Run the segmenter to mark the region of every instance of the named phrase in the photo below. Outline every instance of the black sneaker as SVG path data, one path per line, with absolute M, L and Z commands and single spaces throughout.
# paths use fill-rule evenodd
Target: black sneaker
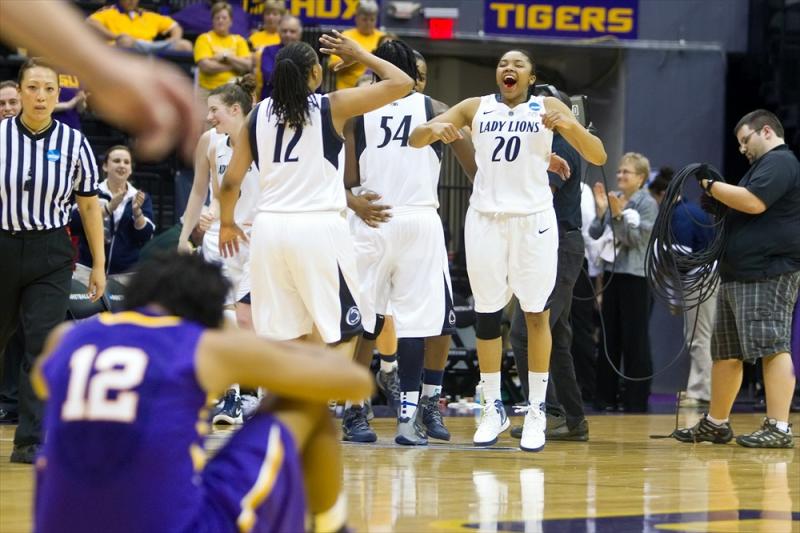
M 589 434 L 588 423 L 586 419 L 584 419 L 575 427 L 570 429 L 566 423 L 557 426 L 551 429 L 549 425 L 545 433 L 545 436 L 548 441 L 552 440 L 557 441 L 574 441 L 585 442 L 589 440 Z
M 449 441 L 451 437 L 450 433 L 444 424 L 442 415 L 439 409 L 440 394 L 437 394 L 431 397 L 424 396 L 420 398 L 420 402 L 418 408 L 418 418 L 426 430 L 427 436 L 439 440 Z
M 235 389 L 229 389 L 217 405 L 212 411 L 212 424 L 223 424 L 230 425 L 243 423 L 242 401 L 240 396 Z
M 396 410 L 399 408 L 400 404 L 400 393 L 401 395 L 398 368 L 396 367 L 390 372 L 379 371 L 376 376 L 377 386 L 387 399 L 387 403 L 391 409 Z
M 366 412 L 366 408 L 362 406 L 356 406 L 354 405 L 344 411 L 342 424 L 343 436 L 343 441 L 369 443 L 377 441 L 377 434 L 371 429 L 367 420 Z
M 566 430 L 566 421 L 565 417 L 547 413 L 546 416 L 546 436 L 548 436 L 549 432 L 560 429 L 563 426 Z M 510 431 L 511 438 L 522 439 L 523 425 L 513 426 Z
M 40 449 L 40 445 L 32 444 L 34 445 L 14 446 L 10 458 L 10 463 L 27 464 L 32 464 L 35 462 L 36 456 Z
M 765 418 L 761 428 L 752 433 L 738 436 L 736 439 L 737 444 L 745 447 L 754 448 L 794 448 L 793 436 L 791 432 L 791 424 L 789 424 L 789 432 L 784 432 L 778 429 L 776 423 L 776 419 Z
M 707 414 L 704 414 L 700 421 L 691 428 L 681 428 L 674 431 L 672 436 L 677 440 L 684 442 L 701 442 L 705 441 L 717 444 L 725 444 L 731 441 L 734 436 L 730 423 L 726 422 L 720 426 L 714 424 L 707 419 Z

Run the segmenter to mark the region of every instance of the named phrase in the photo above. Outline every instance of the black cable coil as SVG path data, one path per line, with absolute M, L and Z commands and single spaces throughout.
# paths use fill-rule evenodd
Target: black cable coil
M 702 164 L 691 164 L 680 170 L 669 183 L 653 227 L 645 260 L 645 274 L 655 295 L 663 300 L 671 307 L 686 311 L 696 307 L 713 295 L 719 281 L 719 271 L 718 264 L 725 246 L 725 220 L 728 207 L 705 194 L 701 195 L 701 206 L 711 217 L 714 236 L 708 247 L 701 251 L 689 250 L 676 241 L 672 228 L 673 215 L 679 204 L 687 180 L 706 179 L 723 182 L 723 178 L 713 166 Z M 697 226 L 710 227 L 703 221 L 692 219 Z

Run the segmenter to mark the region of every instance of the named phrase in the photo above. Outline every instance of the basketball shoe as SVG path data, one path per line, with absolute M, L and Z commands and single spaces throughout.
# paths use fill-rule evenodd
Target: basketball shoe
M 473 444 L 476 446 L 490 446 L 496 443 L 500 434 L 509 428 L 510 423 L 501 400 L 498 399 L 491 403 L 487 402 L 484 404 L 479 424 L 473 438 Z

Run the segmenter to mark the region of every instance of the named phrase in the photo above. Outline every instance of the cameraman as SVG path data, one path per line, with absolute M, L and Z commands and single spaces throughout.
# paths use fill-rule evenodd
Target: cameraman
M 761 357 L 767 401 L 767 416 L 759 430 L 735 438 L 739 445 L 756 448 L 793 448 L 791 428 L 788 422 L 795 377 L 790 352 L 791 320 L 800 285 L 800 162 L 785 144 L 783 127 L 775 115 L 765 110 L 756 110 L 744 116 L 734 128 L 740 151 L 751 162 L 751 168 L 737 185 L 700 178 L 700 184 L 709 196 L 731 208 L 725 222 L 726 240 L 720 263 L 722 283 L 719 291 L 718 310 L 712 342 L 712 394 L 709 412 L 694 427 L 677 430 L 674 438 L 684 442 L 708 441 L 721 444 L 731 441 L 733 434 L 728 418 L 742 381 L 743 361 L 752 363 Z

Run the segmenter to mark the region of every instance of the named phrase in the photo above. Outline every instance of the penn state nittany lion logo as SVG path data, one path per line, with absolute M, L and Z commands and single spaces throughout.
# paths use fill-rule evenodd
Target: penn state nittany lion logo
M 359 309 L 355 306 L 349 308 L 346 315 L 345 319 L 347 324 L 351 326 L 355 326 L 360 323 L 361 317 Z
M 448 321 L 450 326 L 454 326 L 456 323 L 456 315 L 453 309 L 450 309 L 449 313 L 448 314 Z
M 219 165 L 218 175 L 222 176 L 225 172 L 227 169 L 227 165 Z

